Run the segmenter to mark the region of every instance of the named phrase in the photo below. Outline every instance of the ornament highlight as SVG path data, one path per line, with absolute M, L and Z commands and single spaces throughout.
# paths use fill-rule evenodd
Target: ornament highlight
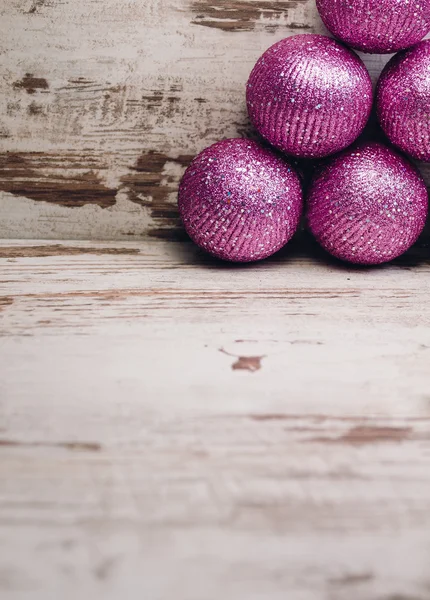
M 363 130 L 369 118 L 372 106 L 372 83 L 366 67 L 357 55 L 333 39 L 321 35 L 303 34 L 284 39 L 270 47 L 259 59 L 250 75 L 247 85 L 247 106 L 251 121 L 261 135 L 277 148 L 296 157 L 311 158 L 323 157 L 338 152 L 353 143 Z
M 216 143 L 203 151 L 194 159 L 186 171 L 180 185 L 178 201 L 180 214 L 187 233 L 197 245 L 218 258 L 236 262 L 249 262 L 266 258 L 284 246 L 294 234 L 299 224 L 303 206 L 302 192 L 299 177 L 288 162 L 271 150 L 253 141 L 242 139 L 230 139 Z
M 348 262 L 365 265 L 373 265 L 387 262 L 406 252 L 417 240 L 424 227 L 428 211 L 428 193 L 422 177 L 408 160 L 393 150 L 379 143 L 365 143 L 346 151 L 334 159 L 316 175 L 310 187 L 307 208 L 307 221 L 309 229 L 322 247 L 335 257 Z

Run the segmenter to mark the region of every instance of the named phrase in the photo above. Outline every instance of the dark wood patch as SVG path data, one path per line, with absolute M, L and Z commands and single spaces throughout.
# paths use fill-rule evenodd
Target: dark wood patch
M 105 187 L 96 171 L 106 167 L 91 155 L 53 155 L 41 153 L 2 153 L 0 157 L 0 190 L 35 200 L 53 203 L 72 208 L 79 207 L 89 204 L 95 204 L 103 208 L 115 205 L 117 189 Z
M 43 114 L 43 106 L 40 105 L 33 101 L 28 107 L 27 110 L 28 114 L 32 116 L 35 116 Z
M 358 426 L 353 428 L 341 438 L 342 442 L 358 445 L 373 443 L 400 441 L 408 439 L 413 430 L 409 427 L 387 427 L 365 426 Z
M 37 10 L 42 7 L 45 4 L 46 0 L 33 0 L 33 2 L 31 6 L 27 12 L 25 13 L 28 14 L 33 14 L 39 11 Z
M 29 442 L 23 442 L 15 440 L 5 439 L 0 439 L 0 447 L 25 447 L 32 448 L 36 447 L 57 448 L 62 448 L 73 451 L 85 451 L 96 452 L 101 450 L 102 448 L 100 444 L 95 442 L 80 442 L 82 441 L 74 442 L 45 442 L 41 441 Z
M 191 3 L 190 9 L 194 15 L 192 24 L 218 29 L 228 32 L 241 32 L 254 30 L 261 19 L 271 20 L 263 25 L 267 31 L 274 31 L 279 27 L 291 27 L 293 23 L 297 29 L 311 29 L 306 23 L 301 24 L 289 20 L 290 11 L 300 4 L 304 4 L 308 0 L 286 0 L 282 1 L 266 0 L 222 0 L 218 1 L 212 0 L 196 0 Z
M 329 583 L 336 585 L 343 586 L 358 585 L 372 581 L 375 577 L 373 573 L 369 572 L 358 574 L 349 574 L 336 578 L 329 579 Z
M 101 450 L 102 448 L 100 444 L 95 442 L 60 442 L 55 444 L 56 447 L 59 447 L 74 451 L 84 451 L 97 452 Z
M 121 181 L 128 191 L 128 195 L 130 200 L 150 209 L 151 216 L 154 222 L 154 228 L 151 233 L 155 237 L 164 237 L 164 230 L 167 238 L 178 236 L 183 239 L 184 235 L 178 212 L 176 196 L 181 176 L 193 158 L 193 155 L 183 155 L 173 158 L 163 153 L 155 151 L 150 151 L 141 155 L 134 166 L 130 169 L 130 173 L 122 177 Z M 169 169 L 169 163 L 172 167 L 179 166 L 179 169 L 173 168 L 174 175 Z M 173 193 L 174 195 L 173 201 L 168 197 Z
M 45 91 L 49 89 L 49 85 L 46 79 L 41 77 L 37 77 L 30 73 L 28 73 L 20 80 L 14 82 L 13 87 L 16 89 L 21 89 L 25 90 L 29 94 L 33 94 L 40 90 L 45 90 Z
M 140 253 L 139 249 L 133 248 L 118 248 L 114 247 L 110 248 L 73 247 L 56 244 L 51 245 L 29 246 L 22 246 L 0 247 L 0 258 L 31 258 L 40 257 L 63 256 L 67 256 L 87 254 L 102 255 L 135 255 Z
M 255 372 L 261 369 L 261 362 L 265 355 L 261 356 L 241 356 L 228 352 L 223 347 L 218 350 L 222 353 L 237 359 L 231 366 L 232 370 L 244 370 L 252 372 Z
M 262 356 L 247 356 L 243 357 L 238 357 L 237 361 L 232 364 L 232 370 L 246 370 L 252 372 L 257 371 L 261 369 L 261 362 L 264 357 Z
M 160 90 L 154 90 L 145 94 L 141 98 L 145 105 L 148 110 L 154 109 L 155 108 L 159 108 L 162 104 L 164 97 L 164 93 Z
M 341 436 L 336 438 L 325 437 L 315 438 L 308 441 L 338 444 L 349 444 L 357 446 L 371 444 L 401 442 L 410 439 L 413 429 L 410 427 L 400 427 L 378 426 L 362 425 L 351 428 L 348 432 Z
M 174 242 L 181 242 L 188 241 L 189 237 L 185 231 L 182 226 L 178 217 L 178 223 L 177 227 L 171 228 L 163 227 L 151 228 L 146 233 L 147 237 Z
M 93 85 L 96 83 L 92 80 L 88 79 L 84 77 L 79 77 L 75 78 L 71 78 L 68 80 L 69 84 L 81 86 Z
M 294 420 L 298 417 L 294 416 L 292 416 L 285 414 L 279 414 L 273 413 L 275 414 L 261 414 L 249 415 L 249 418 L 255 421 L 260 421 L 264 422 L 267 421 L 273 421 Z
M 0 296 L 0 311 L 4 309 L 5 307 L 10 306 L 14 302 L 13 298 L 6 296 Z

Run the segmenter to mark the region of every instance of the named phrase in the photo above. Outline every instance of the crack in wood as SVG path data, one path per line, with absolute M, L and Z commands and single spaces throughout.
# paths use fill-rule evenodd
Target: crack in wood
M 55 448 L 61 448 L 73 451 L 84 451 L 97 452 L 101 450 L 102 446 L 96 442 L 77 441 L 59 442 L 46 442 L 42 441 L 24 442 L 16 440 L 4 439 L 0 439 L 0 447 L 23 447 L 32 448 L 36 447 Z
M 136 248 L 121 248 L 113 247 L 109 248 L 68 246 L 57 244 L 49 245 L 27 246 L 14 246 L 8 247 L 4 246 L 0 246 L 0 258 L 27 258 L 59 256 L 73 256 L 85 254 L 104 255 L 135 255 L 140 253 L 140 250 Z

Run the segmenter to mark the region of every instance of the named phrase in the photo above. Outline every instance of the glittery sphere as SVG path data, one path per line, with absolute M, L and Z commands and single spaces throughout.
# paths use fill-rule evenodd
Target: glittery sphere
M 186 171 L 179 189 L 179 209 L 186 230 L 195 243 L 216 257 L 234 262 L 247 262 L 263 259 L 273 254 L 288 242 L 298 227 L 303 205 L 301 185 L 297 174 L 285 160 L 256 142 L 243 139 L 231 139 L 216 143 L 197 156 Z
M 323 22 L 332 34 L 348 45 L 365 52 L 376 53 L 392 53 L 406 48 L 422 40 L 430 29 L 430 0 L 317 0 L 317 6 Z
M 398 153 L 379 143 L 367 143 L 348 150 L 337 157 L 316 176 L 310 188 L 307 211 L 307 220 L 309 228 L 323 248 L 339 259 L 358 264 L 369 265 L 384 263 L 401 255 L 416 241 L 425 224 L 428 208 L 428 197 L 426 187 L 421 176 L 412 164 Z
M 293 156 L 311 158 L 322 157 L 340 151 L 355 141 L 364 128 L 369 117 L 372 105 L 372 86 L 370 77 L 362 61 L 354 53 L 337 42 L 325 36 L 305 34 L 284 39 L 269 48 L 258 61 L 251 74 L 247 86 L 247 103 L 250 119 L 261 135 L 277 148 Z
M 411 48 L 396 55 L 386 66 L 379 80 L 377 90 L 377 112 L 381 126 L 390 140 L 401 149 L 415 158 L 425 161 L 430 161 L 430 41 L 424 41 Z

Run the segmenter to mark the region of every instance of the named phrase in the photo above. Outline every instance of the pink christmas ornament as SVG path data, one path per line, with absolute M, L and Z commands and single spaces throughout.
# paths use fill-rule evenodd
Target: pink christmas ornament
M 430 31 L 430 0 L 316 0 L 318 10 L 324 23 L 331 33 L 349 46 L 370 53 L 393 53 L 406 48 L 420 41 Z
M 401 155 L 385 146 L 374 142 L 359 145 L 346 151 L 337 157 L 316 176 L 310 187 L 307 210 L 307 222 L 312 233 L 324 249 L 341 260 L 364 265 L 372 265 L 387 262 L 401 255 L 412 246 L 424 228 L 428 210 L 428 194 L 423 179 L 413 165 Z
M 303 205 L 301 186 L 298 175 L 287 162 L 272 151 L 253 141 L 242 139 L 231 139 L 219 142 L 206 149 L 195 158 L 185 173 L 179 188 L 179 209 L 186 231 L 195 243 L 211 254 L 221 259 L 238 262 L 247 262 L 263 259 L 273 254 L 288 242 L 298 227 Z
M 425 161 L 430 161 L 430 40 L 421 42 L 412 48 L 404 51 L 392 58 L 383 71 L 377 86 L 377 112 L 380 123 L 387 136 L 394 144 L 413 157 Z
M 323 157 L 342 150 L 356 140 L 367 123 L 372 105 L 372 84 L 366 68 L 357 55 L 334 40 L 324 36 L 305 34 L 284 39 L 274 45 L 265 52 L 254 67 L 247 84 L 247 103 L 250 119 L 260 134 L 276 147 L 293 156 L 309 158 Z

